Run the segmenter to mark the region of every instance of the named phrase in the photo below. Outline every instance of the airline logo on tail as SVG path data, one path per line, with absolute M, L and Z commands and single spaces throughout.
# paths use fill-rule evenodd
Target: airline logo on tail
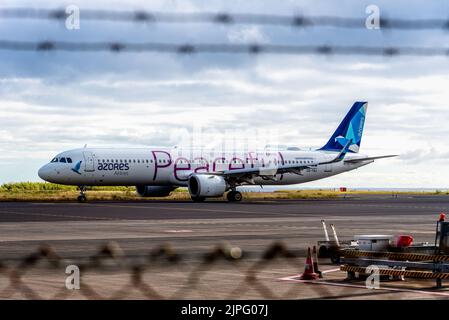
M 355 102 L 354 104 L 326 145 L 319 150 L 340 152 L 343 149 L 347 148 L 348 152 L 356 153 L 359 151 L 361 142 L 368 104 L 367 102 Z

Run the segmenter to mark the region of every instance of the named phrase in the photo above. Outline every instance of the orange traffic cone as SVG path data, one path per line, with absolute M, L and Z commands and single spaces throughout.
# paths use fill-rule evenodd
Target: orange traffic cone
M 322 273 L 319 269 L 318 260 L 317 252 L 316 247 L 317 246 L 313 246 L 312 254 L 313 264 L 314 271 L 318 274 L 319 278 L 323 278 Z
M 313 259 L 312 259 L 310 247 L 308 249 L 308 253 L 306 261 L 305 270 L 303 274 L 301 275 L 300 279 L 303 280 L 316 280 L 320 277 L 314 271 L 313 263 Z

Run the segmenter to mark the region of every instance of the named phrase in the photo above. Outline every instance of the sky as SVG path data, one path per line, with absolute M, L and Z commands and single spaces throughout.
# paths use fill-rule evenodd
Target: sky
M 308 187 L 449 188 L 449 57 L 384 57 L 362 56 L 203 54 L 182 55 L 170 53 L 118 53 L 34 52 L 0 51 L 0 183 L 20 181 L 40 181 L 36 171 L 60 151 L 85 146 L 132 147 L 177 145 L 195 130 L 214 133 L 216 137 L 260 136 L 264 142 L 304 148 L 317 148 L 325 144 L 354 101 L 368 101 L 369 106 L 360 152 L 369 155 L 399 154 L 398 158 L 381 160 L 352 172 L 302 185 Z M 323 15 L 366 18 L 366 6 L 373 4 L 380 8 L 381 17 L 404 19 L 448 18 L 448 1 L 256 1 L 252 0 L 194 1 L 87 1 L 18 1 L 2 0 L 0 7 L 62 8 L 71 4 L 79 6 L 81 13 L 80 30 L 67 30 L 61 22 L 41 20 L 0 19 L 0 40 L 37 41 L 49 40 L 70 41 L 103 41 L 197 43 L 203 42 L 236 44 L 339 45 L 443 47 L 448 42 L 449 32 L 441 30 L 416 31 L 352 29 L 323 27 L 299 28 L 259 25 L 244 25 L 136 23 L 85 21 L 82 17 L 82 9 L 131 10 L 150 10 L 166 12 L 210 12 Z

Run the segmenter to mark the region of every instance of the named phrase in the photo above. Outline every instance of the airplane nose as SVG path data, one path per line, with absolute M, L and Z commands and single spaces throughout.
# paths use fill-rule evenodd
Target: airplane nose
M 50 167 L 49 169 L 48 165 L 45 165 L 39 169 L 38 172 L 38 176 L 42 179 L 46 181 L 48 181 L 50 174 Z

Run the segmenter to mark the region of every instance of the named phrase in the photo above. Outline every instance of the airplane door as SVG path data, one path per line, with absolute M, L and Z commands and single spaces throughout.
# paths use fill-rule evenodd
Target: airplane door
M 94 162 L 94 158 L 92 152 L 86 152 L 88 151 L 84 152 L 83 153 L 84 157 L 85 171 L 87 172 L 91 172 L 95 171 Z
M 332 172 L 332 164 L 327 164 L 326 163 L 324 172 Z

